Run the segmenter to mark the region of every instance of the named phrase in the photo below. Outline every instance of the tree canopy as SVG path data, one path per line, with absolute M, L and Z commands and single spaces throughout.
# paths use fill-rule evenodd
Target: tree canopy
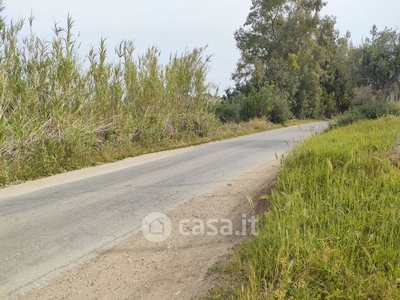
M 370 31 L 371 37 L 364 40 L 361 50 L 360 72 L 362 75 L 360 79 L 359 85 L 370 85 L 377 90 L 381 90 L 384 94 L 388 94 L 394 84 L 398 81 L 400 74 L 400 34 L 395 30 L 386 28 L 382 31 L 379 32 L 377 27 L 374 25 Z
M 238 86 L 248 82 L 255 88 L 263 87 L 265 81 L 274 82 L 278 94 L 288 101 L 294 114 L 300 117 L 310 117 L 315 115 L 320 107 L 320 82 L 326 80 L 327 74 L 323 67 L 334 55 L 337 33 L 334 28 L 335 19 L 328 17 L 321 17 L 320 11 L 326 4 L 320 0 L 275 0 L 271 1 L 261 0 L 253 0 L 251 10 L 243 27 L 235 32 L 237 46 L 241 52 L 241 58 L 237 66 L 237 70 L 233 76 Z
M 329 16 L 323 16 L 321 11 L 328 3 L 321 0 L 252 0 L 252 5 L 245 23 L 233 34 L 241 56 L 236 69 L 232 76 L 235 81 L 235 88 L 227 90 L 226 96 L 232 104 L 236 98 L 241 100 L 235 106 L 249 106 L 246 100 L 254 102 L 254 96 L 270 95 L 270 103 L 277 102 L 283 108 L 288 107 L 294 116 L 301 118 L 332 116 L 345 111 L 353 105 L 353 99 L 357 94 L 370 90 L 374 93 L 383 95 L 382 98 L 387 97 L 395 84 L 399 82 L 400 72 L 400 33 L 396 30 L 385 28 L 382 32 L 374 25 L 370 31 L 371 37 L 365 39 L 361 45 L 354 46 L 351 41 L 351 35 L 348 31 L 343 37 L 335 28 L 336 18 Z M 275 88 L 273 93 L 264 93 L 265 89 Z M 269 111 L 274 111 L 272 103 Z

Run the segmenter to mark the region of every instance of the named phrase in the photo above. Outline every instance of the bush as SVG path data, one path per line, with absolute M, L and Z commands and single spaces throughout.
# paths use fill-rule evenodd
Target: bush
M 216 104 L 215 113 L 216 116 L 223 122 L 236 122 L 236 123 L 240 122 L 240 115 L 241 105 L 240 101 L 236 101 L 239 100 L 237 99 L 234 101 L 228 101 L 224 100 Z
M 364 119 L 376 119 L 388 115 L 392 115 L 396 116 L 400 115 L 400 108 L 393 103 L 382 100 L 380 101 L 376 100 L 372 100 L 361 105 L 355 107 L 339 117 L 335 122 L 330 124 L 330 128 L 336 127 L 345 126 L 353 123 L 359 120 Z
M 274 123 L 283 123 L 292 118 L 292 113 L 290 109 L 289 104 L 286 100 L 276 95 L 274 85 L 266 83 L 264 87 L 260 90 L 252 89 L 247 94 L 243 94 L 240 92 L 231 97 L 226 97 L 230 100 L 225 100 L 217 104 L 215 111 L 216 116 L 223 122 L 231 122 L 248 121 L 252 119 L 266 119 Z
M 344 126 L 349 125 L 359 120 L 364 119 L 364 117 L 359 110 L 349 110 L 338 118 L 334 123 L 330 123 L 330 128 Z
M 268 118 L 271 122 L 276 123 L 280 123 L 282 124 L 292 118 L 292 115 L 288 102 L 283 99 L 279 97 L 274 97 L 274 98 L 271 102 L 272 108 L 270 112 L 268 114 Z
M 357 106 L 365 104 L 369 102 L 377 100 L 376 99 L 376 95 L 372 87 L 368 86 L 363 86 L 365 87 L 360 87 L 357 91 L 354 98 L 352 102 L 354 104 L 353 105 Z
M 267 118 L 273 107 L 271 102 L 274 97 L 274 89 L 273 85 L 268 85 L 266 84 L 264 88 L 259 91 L 252 89 L 248 96 L 246 100 L 243 104 L 240 111 L 240 115 L 242 120 L 247 121 L 254 118 Z
M 358 107 L 358 109 L 361 113 L 366 119 L 376 119 L 383 116 L 388 115 L 399 115 L 400 111 L 400 110 L 394 103 L 385 101 L 370 101 Z

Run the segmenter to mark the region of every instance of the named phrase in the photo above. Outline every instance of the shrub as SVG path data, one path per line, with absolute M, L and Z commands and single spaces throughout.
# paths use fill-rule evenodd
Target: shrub
M 274 85 L 267 84 L 260 90 L 252 89 L 248 95 L 242 106 L 240 111 L 241 119 L 245 121 L 255 118 L 267 118 L 273 107 L 272 101 L 275 96 L 274 91 Z
M 268 118 L 271 122 L 276 123 L 280 123 L 282 124 L 292 118 L 292 113 L 290 109 L 289 105 L 287 101 L 279 97 L 275 96 L 271 102 L 272 107 L 269 113 L 268 114 Z
M 215 115 L 223 122 L 234 122 L 238 123 L 240 121 L 240 117 L 241 103 L 238 101 L 228 101 L 224 100 L 218 103 L 217 104 L 215 110 Z
M 335 122 L 330 124 L 330 128 L 344 126 L 351 124 L 362 119 L 376 119 L 388 115 L 393 115 L 395 116 L 400 115 L 400 108 L 393 103 L 382 100 L 380 101 L 376 100 L 372 100 L 361 105 L 355 107 L 345 113 L 338 118 Z
M 350 110 L 349 111 L 338 117 L 338 118 L 334 123 L 330 123 L 330 128 L 344 126 L 349 125 L 359 120 L 364 119 L 364 117 L 359 110 Z
M 376 99 L 376 95 L 372 87 L 368 86 L 363 86 L 365 87 L 360 87 L 357 91 L 352 102 L 354 106 L 362 105 L 368 102 L 375 101 Z
M 396 107 L 394 103 L 385 101 L 371 101 L 362 105 L 357 108 L 366 119 L 376 119 L 383 116 L 388 115 L 399 115 L 400 111 L 399 107 Z

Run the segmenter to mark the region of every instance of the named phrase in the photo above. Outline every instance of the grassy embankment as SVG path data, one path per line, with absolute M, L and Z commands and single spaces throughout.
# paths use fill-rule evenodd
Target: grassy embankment
M 278 186 L 268 198 L 272 208 L 261 218 L 259 235 L 239 247 L 226 266 L 217 265 L 227 283 L 211 292 L 211 299 L 400 299 L 400 181 L 399 160 L 390 159 L 390 152 L 400 131 L 400 118 L 388 116 L 377 120 L 360 121 L 349 126 L 336 128 L 328 132 L 308 139 L 297 147 L 285 161 L 278 178 Z
M 202 48 L 171 56 L 168 64 L 160 64 L 160 50 L 152 46 L 144 55 L 136 55 L 134 44 L 130 41 L 123 41 L 116 49 L 117 61 L 110 62 L 105 40 L 101 40 L 97 48 L 93 48 L 85 57 L 80 54 L 79 45 L 73 33 L 73 21 L 69 18 L 65 29 L 55 26 L 52 41 L 39 39 L 32 30 L 30 35 L 21 38 L 22 21 L 6 23 L 4 17 L 0 19 L 0 185 L 47 176 L 53 174 L 146 153 L 185 146 L 280 127 L 260 120 L 254 120 L 247 123 L 222 125 L 213 113 L 213 104 L 208 93 L 216 87 L 206 81 L 210 58 L 206 56 Z M 34 20 L 28 19 L 30 25 Z

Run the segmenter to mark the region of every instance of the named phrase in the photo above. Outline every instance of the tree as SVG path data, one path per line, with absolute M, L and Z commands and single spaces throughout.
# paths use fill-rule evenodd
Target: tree
M 240 112 L 241 119 L 247 121 L 254 118 L 267 118 L 273 107 L 272 102 L 274 96 L 273 85 L 266 85 L 261 90 L 257 91 L 256 89 L 252 89 L 248 95 L 245 102 L 242 104 Z
M 354 88 L 352 74 L 354 74 L 355 66 L 357 62 L 353 56 L 354 48 L 350 41 L 351 35 L 347 31 L 346 36 L 339 38 L 336 42 L 336 48 L 333 56 L 331 60 L 324 68 L 326 70 L 328 77 L 326 81 L 322 83 L 323 91 L 324 116 L 325 115 L 329 117 L 336 113 L 342 113 L 350 108 L 352 99 L 354 95 Z
M 292 112 L 298 117 L 311 117 L 316 115 L 320 106 L 320 82 L 326 80 L 326 71 L 322 68 L 325 63 L 331 59 L 335 48 L 336 33 L 334 29 L 335 20 L 333 18 L 320 16 L 321 9 L 327 4 L 321 0 L 253 0 L 251 10 L 243 27 L 235 32 L 235 37 L 237 46 L 241 52 L 241 57 L 233 77 L 238 87 L 250 83 L 255 89 L 261 89 L 265 82 L 274 82 L 277 95 L 289 102 Z
M 359 83 L 360 86 L 367 86 L 371 85 L 374 89 L 382 91 L 385 96 L 389 94 L 394 84 L 399 81 L 400 73 L 400 33 L 395 30 L 386 28 L 382 31 L 378 33 L 378 28 L 374 25 L 371 30 L 371 38 L 366 38 L 363 42 L 360 53 L 361 57 L 359 72 L 361 77 Z

